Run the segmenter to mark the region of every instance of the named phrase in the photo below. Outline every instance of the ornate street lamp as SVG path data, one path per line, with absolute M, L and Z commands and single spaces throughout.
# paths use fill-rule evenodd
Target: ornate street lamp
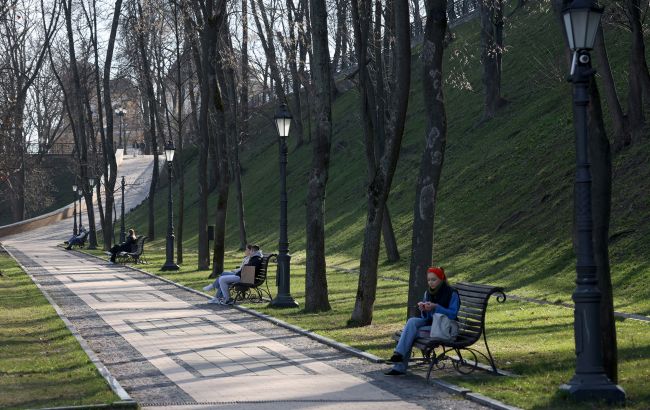
M 169 140 L 164 149 L 165 156 L 168 167 L 168 176 L 169 178 L 168 183 L 169 187 L 168 192 L 168 222 L 167 229 L 166 252 L 166 261 L 161 270 L 165 271 L 168 270 L 178 270 L 179 266 L 173 261 L 174 255 L 174 242 L 173 219 L 172 185 L 172 163 L 174 156 L 175 148 L 172 140 Z
M 125 207 L 124 203 L 125 199 L 125 177 L 126 176 L 122 175 L 121 180 L 121 215 L 120 238 L 120 243 L 124 243 L 126 241 L 125 218 Z
M 94 224 L 91 224 L 89 219 L 89 245 L 87 249 L 92 250 L 96 249 L 97 243 L 95 233 Z M 93 190 L 95 186 L 96 180 L 94 176 L 89 176 L 88 179 L 89 190 L 91 197 L 91 201 L 92 203 Z
M 278 287 L 278 293 L 271 303 L 271 307 L 298 307 L 298 303 L 293 299 L 290 293 L 290 258 L 288 245 L 287 220 L 286 172 L 288 151 L 286 143 L 286 139 L 289 133 L 292 117 L 288 111 L 286 104 L 281 104 L 278 110 L 274 117 L 279 138 L 280 184 L 280 232 L 276 282 Z
M 79 217 L 79 232 L 81 231 L 82 227 L 82 203 L 81 199 L 83 196 L 83 192 L 80 185 L 77 188 L 77 192 L 79 199 L 79 209 L 78 213 Z
M 119 143 L 118 148 L 123 148 L 122 127 L 123 129 L 123 118 L 126 113 L 125 109 L 121 107 L 118 107 L 115 112 L 119 117 L 120 120 L 119 125 Z M 126 150 L 124 153 L 126 154 Z
M 76 236 L 78 232 L 77 225 L 77 206 L 76 208 L 77 200 L 77 185 L 73 183 L 72 187 L 73 193 L 73 202 L 74 206 L 73 219 L 74 219 L 73 234 L 74 235 Z
M 591 66 L 589 50 L 593 48 L 595 37 L 603 10 L 589 0 L 574 0 L 562 13 L 569 45 L 574 54 L 569 81 L 573 83 L 574 122 L 576 143 L 576 167 L 575 188 L 577 239 L 576 288 L 573 294 L 574 306 L 574 329 L 577 361 L 575 375 L 567 384 L 563 384 L 560 389 L 567 392 L 576 400 L 605 400 L 609 402 L 621 402 L 625 400 L 625 393 L 621 387 L 613 383 L 606 375 L 604 370 L 600 329 L 600 305 L 601 295 L 598 286 L 592 239 L 591 179 L 588 151 L 587 106 L 590 102 L 588 89 L 591 78 L 595 72 Z

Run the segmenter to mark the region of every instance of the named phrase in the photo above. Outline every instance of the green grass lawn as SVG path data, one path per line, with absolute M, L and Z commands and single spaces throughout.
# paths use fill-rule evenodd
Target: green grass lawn
M 81 348 L 77 341 L 33 282 L 7 254 L 0 253 L 0 271 L 3 275 L 0 279 L 0 408 L 31 408 L 111 403 L 119 400 Z
M 553 408 L 580 409 L 609 408 L 605 405 L 591 404 L 583 405 L 572 402 L 558 391 L 559 385 L 570 380 L 575 368 L 573 329 L 573 311 L 563 307 L 508 300 L 502 305 L 493 300 L 490 304 L 486 323 L 490 346 L 499 368 L 513 372 L 517 377 L 498 377 L 482 372 L 467 376 L 444 375 L 442 379 L 524 409 L 546 409 Z M 384 358 L 391 356 L 394 344 L 390 336 L 404 324 L 407 287 L 406 282 L 379 279 L 372 326 L 352 328 L 345 326 L 354 305 L 358 275 L 332 270 L 328 273 L 328 287 L 332 311 L 309 315 L 300 309 L 273 309 L 264 304 L 245 304 L 246 306 L 306 329 Z M 650 377 L 650 323 L 628 320 L 618 320 L 617 327 L 619 358 L 619 383 L 627 393 L 626 409 L 650 409 L 650 387 L 647 382 Z M 178 272 L 164 272 L 158 271 L 166 259 L 162 250 L 146 249 L 149 265 L 137 265 L 141 269 L 198 290 L 210 282 L 207 278 L 210 271 L 196 271 L 196 254 L 186 254 L 186 262 Z M 304 307 L 304 266 L 293 263 L 291 273 L 291 294 Z M 229 253 L 226 258 L 226 270 L 235 267 L 241 259 L 240 253 Z M 270 266 L 268 280 L 272 295 L 276 295 L 275 282 L 275 268 Z M 451 283 L 458 278 L 450 277 Z

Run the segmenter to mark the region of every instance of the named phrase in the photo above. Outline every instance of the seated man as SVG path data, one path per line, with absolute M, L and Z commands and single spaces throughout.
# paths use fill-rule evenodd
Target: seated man
M 84 242 L 87 235 L 87 230 L 83 227 L 81 227 L 78 234 L 73 236 L 67 241 L 68 245 L 65 249 L 67 250 L 71 250 L 73 245 L 82 245 Z
M 128 252 L 128 253 L 136 251 L 137 243 L 137 238 L 134 229 L 129 229 L 125 242 L 113 246 L 110 251 L 111 256 L 110 263 L 115 263 L 116 256 L 121 252 Z
M 237 283 L 241 281 L 241 273 L 243 266 L 255 266 L 256 272 L 262 266 L 262 258 L 263 256 L 258 245 L 252 245 L 248 244 L 245 253 L 246 256 L 243 260 L 241 265 L 236 269 L 232 271 L 225 271 L 211 284 L 203 288 L 206 292 L 207 291 L 217 288 L 216 296 L 207 303 L 225 304 L 229 304 L 233 303 L 230 299 L 229 290 L 230 285 Z

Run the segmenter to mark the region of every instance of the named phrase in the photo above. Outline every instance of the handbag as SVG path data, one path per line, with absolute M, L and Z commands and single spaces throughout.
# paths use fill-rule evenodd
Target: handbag
M 439 313 L 434 313 L 431 326 L 430 335 L 431 338 L 442 342 L 453 342 L 456 338 L 459 332 L 459 325 L 457 321 L 449 319 L 446 315 Z
M 246 265 L 242 267 L 241 274 L 241 278 L 240 283 L 243 284 L 253 285 L 255 282 L 256 267 L 251 265 Z

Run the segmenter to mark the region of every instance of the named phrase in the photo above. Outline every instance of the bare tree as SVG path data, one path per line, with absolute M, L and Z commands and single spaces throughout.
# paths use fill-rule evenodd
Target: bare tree
M 29 9 L 33 4 L 20 4 L 16 1 L 7 1 L 0 10 L 4 18 L 0 22 L 0 68 L 2 72 L 0 83 L 3 101 L 0 105 L 0 145 L 4 152 L 0 167 L 0 177 L 7 184 L 13 220 L 17 221 L 25 219 L 26 164 L 28 143 L 24 128 L 26 119 L 25 111 L 30 89 L 42 68 L 50 42 L 57 29 L 60 12 L 60 6 L 56 3 L 51 11 L 45 11 L 45 5 L 41 2 L 42 20 L 35 19 Z
M 503 0 L 479 0 L 480 8 L 481 34 L 481 61 L 483 69 L 482 79 L 484 88 L 484 109 L 483 116 L 481 121 L 486 121 L 496 116 L 497 110 L 507 102 L 501 95 L 502 56 L 504 51 L 503 34 Z
M 445 36 L 447 25 L 445 14 L 447 0 L 428 0 L 425 2 L 427 17 L 421 59 L 423 64 L 422 79 L 424 105 L 426 110 L 426 125 L 425 144 L 421 159 L 414 206 L 412 244 L 407 317 L 413 316 L 417 312 L 416 304 L 426 289 L 426 279 L 427 269 L 432 262 L 435 215 L 441 175 L 444 161 L 447 136 L 447 124 L 443 90 L 443 56 Z
M 410 81 L 410 36 L 408 3 L 398 0 L 391 9 L 390 18 L 394 18 L 394 41 L 389 42 L 390 64 L 386 77 L 392 79 L 386 88 L 376 86 L 378 78 L 375 77 L 374 65 L 381 63 L 380 59 L 372 60 L 371 40 L 377 31 L 373 30 L 371 22 L 373 14 L 370 0 L 352 0 L 352 14 L 355 37 L 355 46 L 359 68 L 359 87 L 361 95 L 361 114 L 363 126 L 366 154 L 368 180 L 367 201 L 367 215 L 363 247 L 360 263 L 360 273 L 355 306 L 350 321 L 351 325 L 363 326 L 371 323 L 376 292 L 378 260 L 384 211 L 399 154 L 407 110 Z M 383 142 L 383 151 L 376 150 L 376 133 L 384 133 L 385 138 L 379 137 L 379 141 Z M 384 111 L 378 108 L 379 101 L 383 102 Z M 381 157 L 377 158 L 377 152 L 382 152 Z
M 316 91 L 315 105 L 316 119 L 316 133 L 313 141 L 312 160 L 312 165 L 309 177 L 308 186 L 306 218 L 306 234 L 307 238 L 306 259 L 305 311 L 310 312 L 326 311 L 331 309 L 328 298 L 325 253 L 325 197 L 329 166 L 332 133 L 331 92 L 331 70 L 329 56 L 327 21 L 327 13 L 325 0 L 310 0 L 313 53 L 311 61 L 311 69 L 314 87 Z

